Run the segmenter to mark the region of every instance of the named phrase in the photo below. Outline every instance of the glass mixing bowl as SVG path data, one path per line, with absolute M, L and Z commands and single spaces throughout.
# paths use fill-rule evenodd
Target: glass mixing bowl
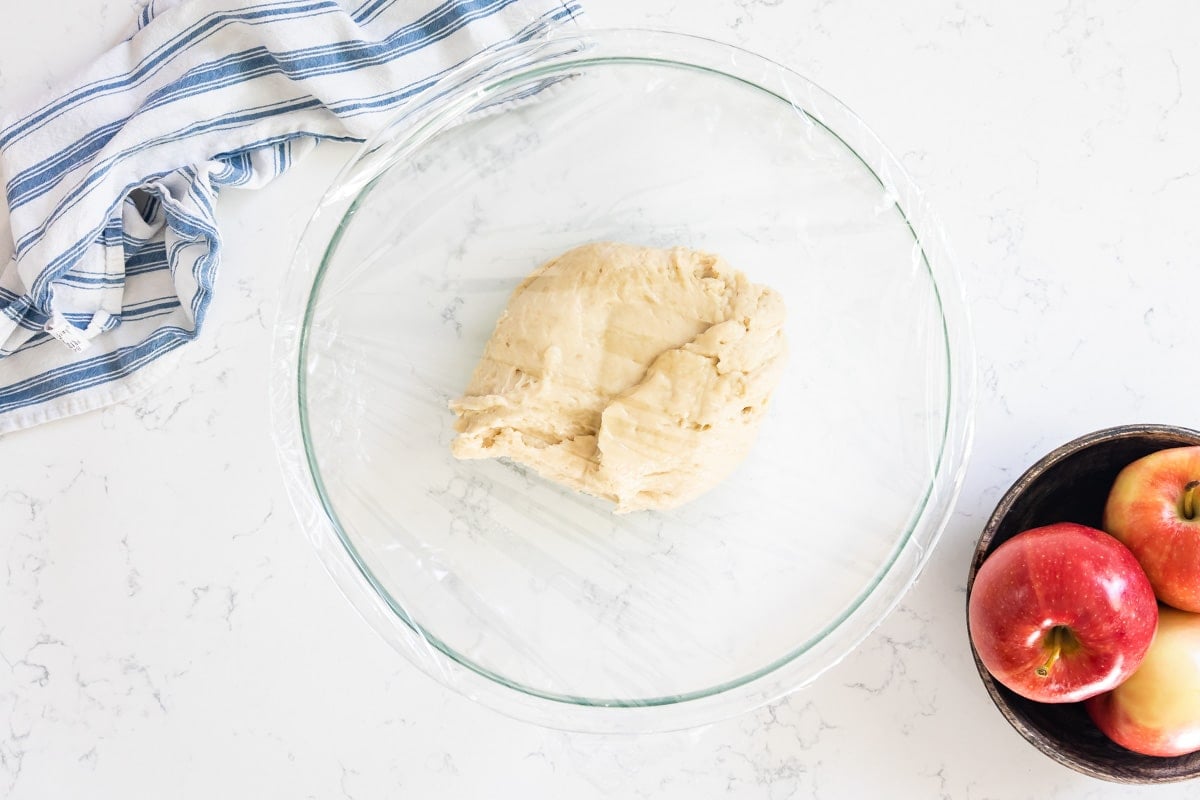
M 294 503 L 328 570 L 367 620 L 412 662 L 444 684 L 505 713 L 551 727 L 595 731 L 649 731 L 687 727 L 746 711 L 803 686 L 843 657 L 880 622 L 915 579 L 952 509 L 969 445 L 974 368 L 962 298 L 937 227 L 901 166 L 862 122 L 829 94 L 784 67 L 734 47 L 672 33 L 600 31 L 526 43 L 490 54 L 443 77 L 361 149 L 329 191 L 304 236 L 283 297 L 273 389 L 281 457 Z M 447 404 L 461 394 L 511 291 L 536 265 L 577 244 L 601 240 L 707 249 L 781 294 L 788 305 L 789 364 L 750 456 L 716 489 L 676 511 L 614 515 L 610 504 L 549 483 L 505 460 L 457 461 L 450 452 L 454 418 Z

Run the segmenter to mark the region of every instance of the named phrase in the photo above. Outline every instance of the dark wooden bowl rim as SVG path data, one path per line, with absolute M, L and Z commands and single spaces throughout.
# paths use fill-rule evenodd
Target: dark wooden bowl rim
M 1015 730 L 1041 751 L 1059 763 L 1086 775 L 1122 784 L 1157 784 L 1186 780 L 1200 775 L 1200 753 L 1170 758 L 1154 758 L 1134 753 L 1104 739 L 1081 708 L 1061 709 L 1061 713 L 1074 715 L 1070 725 L 1080 725 L 1079 738 L 1091 739 L 1088 747 L 1078 746 L 1065 730 L 1038 724 L 1027 711 L 1041 707 L 1004 688 L 987 672 L 972 642 L 971 648 L 978 672 L 994 704 Z M 1070 466 L 1067 462 L 1094 448 L 1133 446 L 1148 452 L 1177 446 L 1200 445 L 1200 431 L 1165 425 L 1137 424 L 1107 428 L 1077 438 L 1052 451 L 1029 468 L 1005 493 L 986 524 L 977 544 L 967 577 L 967 595 L 968 605 L 976 573 L 991 551 L 1020 531 L 1004 524 L 1013 510 L 1032 489 L 1038 490 L 1040 481 L 1050 472 L 1053 479 Z M 1062 519 L 1098 527 L 1102 507 L 1087 513 L 1088 519 Z

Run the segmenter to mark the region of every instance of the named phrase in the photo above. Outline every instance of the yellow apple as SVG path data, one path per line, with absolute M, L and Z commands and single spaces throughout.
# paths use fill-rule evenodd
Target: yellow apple
M 1086 701 L 1086 709 L 1096 724 L 1110 739 L 1130 750 L 1151 756 L 1176 756 L 1200 750 L 1200 614 L 1181 611 L 1164 606 L 1160 608 L 1157 633 L 1141 664 L 1132 676 L 1111 691 Z

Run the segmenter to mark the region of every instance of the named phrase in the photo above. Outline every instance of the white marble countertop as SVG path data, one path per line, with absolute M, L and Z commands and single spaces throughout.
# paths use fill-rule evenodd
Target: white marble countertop
M 944 0 L 892 4 L 819 0 L 592 0 L 591 24 L 674 28 L 735 42 L 791 65 L 840 97 L 872 125 L 922 185 L 950 235 L 974 314 L 981 379 L 976 445 L 959 507 L 916 588 L 861 648 L 805 692 L 741 718 L 683 733 L 627 738 L 564 734 L 508 720 L 443 689 L 403 661 L 345 603 L 293 519 L 271 446 L 266 389 L 274 296 L 299 231 L 347 149 L 329 148 L 264 191 L 222 198 L 227 253 L 207 328 L 174 375 L 136 403 L 0 438 L 0 798 L 63 798 L 704 797 L 1136 797 L 1147 790 L 1115 787 L 1071 772 L 1032 749 L 994 712 L 970 660 L 963 609 L 965 577 L 973 542 L 998 496 L 1038 455 L 1084 432 L 1123 422 L 1164 422 L 1199 428 L 1195 309 L 1200 293 L 1200 48 L 1200 7 L 1185 0 L 1137 4 L 1068 0 L 1001 4 Z M 133 17 L 136 0 L 42 0 L 10 5 L 0 26 L 0 106 L 28 98 L 120 38 Z M 1195 785 L 1154 789 L 1157 798 L 1194 796 Z

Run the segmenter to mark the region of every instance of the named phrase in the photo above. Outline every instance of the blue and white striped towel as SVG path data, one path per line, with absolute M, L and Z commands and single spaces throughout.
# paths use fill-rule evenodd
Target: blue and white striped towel
M 170 353 L 200 333 L 222 249 L 213 209 L 222 188 L 262 186 L 324 139 L 361 141 L 377 130 L 396 107 L 445 72 L 482 51 L 539 34 L 575 19 L 580 7 L 569 0 L 152 0 L 140 17 L 137 34 L 103 56 L 46 103 L 6 119 L 0 132 L 0 167 L 10 208 L 12 260 L 0 256 L 0 373 L 0 433 L 108 405 L 138 393 L 167 369 Z

